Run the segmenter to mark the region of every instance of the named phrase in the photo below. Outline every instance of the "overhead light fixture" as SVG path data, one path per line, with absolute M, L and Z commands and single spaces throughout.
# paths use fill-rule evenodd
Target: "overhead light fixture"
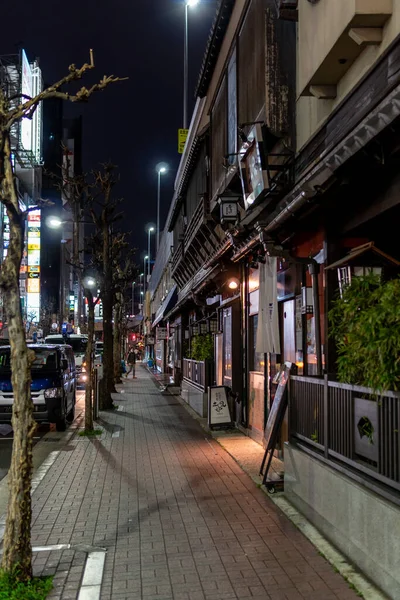
M 218 196 L 218 202 L 220 206 L 220 220 L 221 224 L 228 223 L 234 223 L 238 220 L 239 214 L 239 204 L 241 197 L 239 194 L 233 193 L 228 191 Z
M 46 224 L 49 228 L 56 229 L 61 227 L 63 223 L 63 221 L 57 216 L 49 216 L 46 220 Z
M 231 290 L 237 290 L 240 286 L 240 281 L 236 278 L 232 277 L 234 278 L 230 278 L 227 282 L 228 288 Z

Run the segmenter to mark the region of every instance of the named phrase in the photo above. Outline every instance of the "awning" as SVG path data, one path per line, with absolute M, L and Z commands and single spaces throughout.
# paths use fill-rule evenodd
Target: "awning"
M 139 314 L 131 318 L 129 318 L 127 322 L 127 325 L 128 329 L 132 329 L 140 325 L 143 320 L 143 316 Z
M 152 323 L 152 327 L 155 327 L 163 318 L 165 313 L 166 314 L 173 308 L 177 301 L 178 296 L 176 284 L 170 291 L 165 299 L 157 311 L 154 322 Z
M 351 262 L 356 258 L 369 252 L 376 254 L 381 261 L 383 259 L 397 266 L 400 266 L 399 260 L 398 261 L 375 246 L 374 242 L 370 242 L 354 248 L 343 258 L 325 267 L 326 270 L 337 268 L 343 265 L 347 265 L 350 261 Z

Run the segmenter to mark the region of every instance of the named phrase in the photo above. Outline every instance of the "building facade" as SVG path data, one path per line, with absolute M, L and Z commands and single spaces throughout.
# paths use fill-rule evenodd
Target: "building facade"
M 22 310 L 27 324 L 38 321 L 40 317 L 40 284 L 41 210 L 31 210 L 41 200 L 42 176 L 42 107 L 40 104 L 31 119 L 25 118 L 13 125 L 11 132 L 11 141 L 18 194 L 20 199 L 21 205 L 30 210 L 27 216 L 25 238 L 25 245 L 20 274 L 20 291 Z M 11 107 L 19 105 L 21 94 L 31 97 L 40 93 L 43 88 L 43 83 L 41 70 L 37 60 L 29 61 L 25 51 L 21 50 L 19 54 L 13 55 L 4 55 L 0 57 L 0 84 L 5 94 L 9 98 Z M 10 233 L 7 215 L 2 204 L 0 218 L 2 226 L 1 235 L 2 261 L 7 254 Z M 5 319 L 7 315 L 2 315 L 1 322 Z
M 163 315 L 173 351 L 171 360 L 175 381 L 181 385 L 181 395 L 201 416 L 207 416 L 207 387 L 222 385 L 230 389 L 231 416 L 236 425 L 259 443 L 266 445 L 266 426 L 278 386 L 277 374 L 285 363 L 290 365 L 289 404 L 274 453 L 284 459 L 286 493 L 289 499 L 391 598 L 400 598 L 397 565 L 399 560 L 400 449 L 398 419 L 400 398 L 397 392 L 388 390 L 377 401 L 372 388 L 337 381 L 337 354 L 328 314 L 334 300 L 354 278 L 370 272 L 395 278 L 399 272 L 400 253 L 395 232 L 399 218 L 398 161 L 400 72 L 397 67 L 400 48 L 400 0 L 360 0 L 221 0 L 209 39 L 196 92 L 197 102 L 177 177 L 167 227 L 173 239 L 169 269 L 176 286 L 177 300 Z M 154 294 L 153 315 L 160 311 L 160 301 Z M 365 422 L 371 434 L 365 437 Z

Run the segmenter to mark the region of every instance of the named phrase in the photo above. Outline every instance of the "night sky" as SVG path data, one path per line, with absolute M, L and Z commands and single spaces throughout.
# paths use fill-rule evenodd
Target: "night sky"
M 105 74 L 112 74 L 129 77 L 129 81 L 115 84 L 103 92 L 92 97 L 87 105 L 64 106 L 64 116 L 83 115 L 83 145 L 84 169 L 88 170 L 109 159 L 119 166 L 121 178 L 117 194 L 125 199 L 123 207 L 126 216 L 123 227 L 132 232 L 132 243 L 137 249 L 137 263 L 147 247 L 147 236 L 144 230 L 147 223 L 156 222 L 157 176 L 154 167 L 160 161 L 168 162 L 171 168 L 167 176 L 163 177 L 162 200 L 162 223 L 166 216 L 173 191 L 173 184 L 180 157 L 177 151 L 177 129 L 182 127 L 183 81 L 183 39 L 184 11 L 183 0 L 136 0 L 107 2 L 103 0 L 75 0 L 62 4 L 47 0 L 34 3 L 30 0 L 7 3 L 7 20 L 9 26 L 3 28 L 0 50 L 1 54 L 15 54 L 21 46 L 26 50 L 29 60 L 39 57 L 45 83 L 51 83 L 66 74 L 69 63 L 80 65 L 89 60 L 89 48 L 94 48 L 96 68 L 82 82 L 87 87 Z M 213 18 L 218 0 L 200 0 L 200 4 L 189 11 L 189 26 L 190 116 L 194 103 L 194 91 Z

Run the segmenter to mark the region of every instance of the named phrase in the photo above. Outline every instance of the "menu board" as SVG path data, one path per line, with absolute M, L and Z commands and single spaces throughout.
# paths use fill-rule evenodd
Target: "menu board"
M 228 401 L 227 388 L 224 386 L 212 386 L 208 388 L 208 423 L 210 427 L 218 425 L 230 425 L 232 422 Z

